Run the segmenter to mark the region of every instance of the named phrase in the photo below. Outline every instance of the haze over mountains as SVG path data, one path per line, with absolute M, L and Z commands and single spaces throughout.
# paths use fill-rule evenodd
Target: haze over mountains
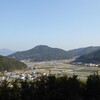
M 0 49 L 0 55 L 5 56 L 7 56 L 15 52 L 16 51 L 14 51 L 7 49 Z
M 17 52 L 13 54 L 12 54 L 8 56 L 14 58 L 18 60 L 22 60 L 26 59 L 27 60 L 29 59 L 33 61 L 42 61 L 57 60 L 68 59 L 72 59 L 74 57 L 80 57 L 80 56 L 88 54 L 96 51 L 100 50 L 100 46 L 96 46 L 94 47 L 92 46 L 84 48 L 80 48 L 72 50 L 66 51 L 58 48 L 54 48 L 44 45 L 39 45 L 29 50 L 20 52 Z

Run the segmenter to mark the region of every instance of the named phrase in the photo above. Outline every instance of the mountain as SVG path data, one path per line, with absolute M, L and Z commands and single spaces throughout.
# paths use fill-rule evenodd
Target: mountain
M 89 46 L 91 47 L 87 47 L 75 49 L 67 51 L 68 53 L 72 54 L 73 57 L 77 57 L 80 56 L 94 52 L 100 50 L 100 46 Z
M 23 63 L 15 60 L 15 59 L 10 58 L 2 56 L 0 56 L 0 71 L 5 71 L 5 70 L 9 71 L 18 70 L 25 69 L 27 67 L 26 64 Z
M 20 52 L 17 52 L 13 54 L 12 54 L 8 56 L 14 58 L 18 60 L 29 59 L 33 61 L 44 61 L 48 60 L 46 61 L 51 60 L 59 60 L 66 59 L 70 59 L 74 57 L 81 56 L 85 54 L 86 54 L 96 51 L 100 49 L 100 47 L 91 47 L 93 46 L 89 47 L 76 49 L 67 51 L 57 48 L 47 47 L 49 46 L 44 45 L 41 45 L 37 46 L 29 50 Z
M 74 61 L 76 62 L 89 63 L 99 63 L 100 65 L 100 50 L 93 52 L 79 57 Z
M 52 60 L 56 60 L 67 59 L 71 57 L 71 55 L 65 51 L 61 49 L 56 48 L 52 48 L 45 45 L 41 45 L 37 46 L 29 50 L 20 52 L 17 52 L 9 56 L 10 57 L 20 60 L 25 59 L 30 59 L 34 61 L 41 61 Z
M 15 52 L 16 51 L 12 51 L 8 49 L 0 49 L 0 55 L 5 56 L 7 56 Z

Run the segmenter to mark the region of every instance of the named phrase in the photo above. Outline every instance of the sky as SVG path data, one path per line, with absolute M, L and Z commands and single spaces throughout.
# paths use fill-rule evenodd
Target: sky
M 0 0 L 0 49 L 5 48 L 7 48 L 12 50 L 21 51 L 30 49 L 38 45 L 47 45 L 51 47 L 55 47 L 65 49 L 63 50 L 68 50 L 82 47 L 93 46 L 100 46 L 100 0 Z

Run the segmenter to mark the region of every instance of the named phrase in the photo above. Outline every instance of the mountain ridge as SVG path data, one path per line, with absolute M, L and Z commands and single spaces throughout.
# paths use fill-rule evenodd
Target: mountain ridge
M 53 48 L 45 45 L 40 45 L 36 46 L 33 48 L 25 51 L 17 52 L 11 55 L 8 56 L 16 59 L 18 60 L 29 59 L 31 59 L 33 61 L 38 61 L 53 60 L 59 60 L 66 59 L 70 59 L 77 56 L 82 56 L 82 55 L 90 53 L 95 51 L 100 50 L 100 46 L 97 46 L 93 47 L 93 46 L 81 48 L 71 50 L 67 51 L 66 51 L 62 49 L 57 48 Z
M 77 58 L 74 62 L 78 62 L 87 63 L 93 63 L 100 64 L 100 50 L 96 51 L 95 51 L 91 53 L 84 55 L 81 56 Z
M 42 45 L 38 45 L 40 46 L 37 46 L 33 48 L 26 51 L 17 52 L 9 56 L 10 57 L 16 58 L 20 60 L 23 59 L 31 59 L 35 61 L 40 60 L 38 61 L 49 60 L 54 60 L 59 59 L 57 60 L 63 59 L 67 59 L 68 58 L 68 54 L 66 54 L 66 51 L 61 49 L 56 48 L 52 48 L 48 46 Z

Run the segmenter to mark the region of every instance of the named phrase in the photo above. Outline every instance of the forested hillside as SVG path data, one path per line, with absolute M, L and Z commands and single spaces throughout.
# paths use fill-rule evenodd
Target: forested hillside
M 24 63 L 17 61 L 14 59 L 2 56 L 0 56 L 0 71 L 4 71 L 5 70 L 9 71 L 16 70 L 17 69 L 18 70 L 27 68 L 26 67 L 26 65 Z
M 41 45 L 37 46 L 29 50 L 18 52 L 17 52 L 13 54 L 8 56 L 14 58 L 18 60 L 29 59 L 33 61 L 42 61 L 57 60 L 70 59 L 77 56 L 82 56 L 82 55 L 90 53 L 95 51 L 100 50 L 100 49 L 99 45 L 98 47 L 91 47 L 93 46 L 89 47 L 76 49 L 67 51 L 57 48 L 47 47 L 49 46 L 43 45 Z
M 96 51 L 92 53 L 91 53 L 81 56 L 75 60 L 75 62 L 79 62 L 88 63 L 99 63 L 100 65 L 100 50 Z
M 18 60 L 25 59 L 30 59 L 34 61 L 38 61 L 53 60 L 58 60 L 71 58 L 71 54 L 70 54 L 65 51 L 61 49 L 56 48 L 52 48 L 44 45 L 39 45 L 41 46 L 37 46 L 29 50 L 20 52 L 17 52 L 9 56 L 10 57 L 12 57 Z

